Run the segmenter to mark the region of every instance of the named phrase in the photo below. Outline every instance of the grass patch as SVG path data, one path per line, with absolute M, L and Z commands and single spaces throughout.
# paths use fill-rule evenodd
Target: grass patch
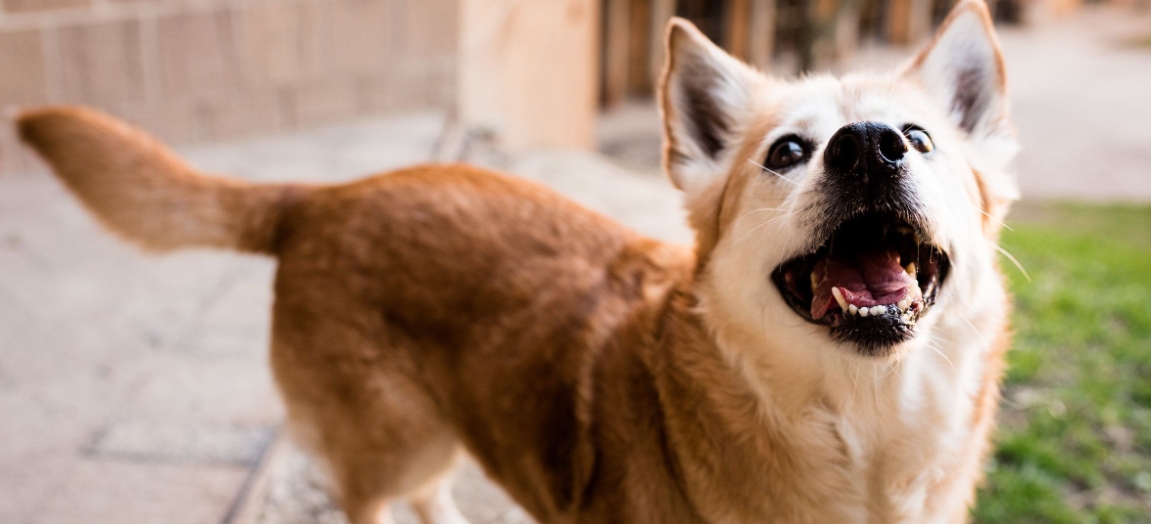
M 976 523 L 1151 523 L 1151 207 L 1121 206 L 1055 205 L 1021 209 L 1000 244 L 1018 258 L 1033 278 L 1030 284 L 1010 262 L 1003 260 L 1017 302 L 1013 323 L 1016 333 L 1009 361 L 996 450 L 973 513 Z

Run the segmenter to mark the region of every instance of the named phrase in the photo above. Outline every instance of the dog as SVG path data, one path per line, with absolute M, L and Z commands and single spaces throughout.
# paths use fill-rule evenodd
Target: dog
M 1010 303 L 997 262 L 997 237 L 1016 190 L 1007 166 L 1017 147 L 1009 113 L 1004 62 L 985 4 L 968 0 L 955 7 L 931 42 L 901 69 L 885 74 L 773 79 L 728 56 L 684 19 L 670 22 L 659 100 L 665 130 L 663 160 L 670 181 L 681 190 L 697 242 L 689 248 L 647 239 L 538 185 L 465 165 L 423 165 L 342 185 L 256 184 L 200 173 L 140 131 L 92 110 L 57 106 L 19 114 L 17 131 L 106 227 L 150 251 L 211 247 L 273 256 L 278 260 L 270 358 L 295 437 L 320 458 L 352 523 L 390 523 L 390 503 L 407 498 L 426 523 L 465 523 L 449 497 L 450 471 L 465 451 L 539 522 L 730 523 L 959 523 L 967 520 L 994 422 L 1009 331 Z

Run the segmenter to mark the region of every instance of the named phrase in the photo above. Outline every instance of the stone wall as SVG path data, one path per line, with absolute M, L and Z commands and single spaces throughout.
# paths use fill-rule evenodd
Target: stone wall
M 0 108 L 56 103 L 76 103 L 98 107 L 136 123 L 167 141 L 181 143 L 226 138 L 261 132 L 291 129 L 352 117 L 430 107 L 449 107 L 454 99 L 459 10 L 457 0 L 0 0 Z M 9 125 L 0 128 L 0 174 L 30 170 L 34 164 L 19 151 Z

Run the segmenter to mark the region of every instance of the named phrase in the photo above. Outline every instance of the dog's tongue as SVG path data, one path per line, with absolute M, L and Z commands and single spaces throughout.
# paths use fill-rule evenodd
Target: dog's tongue
M 834 306 L 839 305 L 832 292 L 832 288 L 839 288 L 847 303 L 860 307 L 895 304 L 904 299 L 910 292 L 912 286 L 918 286 L 917 281 L 905 271 L 900 262 L 900 257 L 897 251 L 880 247 L 870 251 L 864 250 L 848 255 L 832 254 L 817 262 L 813 270 L 813 274 L 819 285 L 813 289 L 813 300 L 811 306 L 811 316 L 815 319 L 820 319 Z

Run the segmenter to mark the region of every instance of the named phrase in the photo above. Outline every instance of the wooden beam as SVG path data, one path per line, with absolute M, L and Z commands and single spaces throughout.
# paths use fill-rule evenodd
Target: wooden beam
M 774 50 L 776 19 L 776 0 L 751 0 L 751 7 L 748 26 L 749 30 L 747 59 L 750 64 L 764 71 L 770 70 Z
M 631 26 L 630 21 L 631 9 L 629 0 L 607 0 L 604 20 L 605 32 L 603 41 L 604 73 L 603 96 L 604 105 L 609 107 L 622 101 L 626 96 L 628 84 L 630 33 Z
M 906 44 L 911 41 L 911 37 L 909 29 L 911 8 L 912 0 L 889 0 L 887 6 L 887 18 L 885 21 L 885 33 L 889 42 L 897 44 Z
M 651 76 L 657 83 L 663 68 L 665 57 L 665 42 L 666 30 L 668 22 L 676 13 L 676 0 L 652 0 L 651 15 L 651 33 L 649 41 L 649 55 Z
M 651 16 L 651 0 L 631 0 L 631 7 L 629 28 L 628 95 L 650 92 L 652 85 L 652 77 L 648 64 L 650 60 L 649 56 L 652 24 L 650 20 Z
M 934 0 L 911 0 L 908 16 L 908 43 L 915 43 L 925 40 L 931 36 L 933 28 L 933 23 L 932 21 Z
M 595 144 L 595 124 L 598 114 L 600 0 L 462 0 L 458 96 L 460 115 L 465 125 L 494 131 L 502 145 L 514 150 L 534 146 L 555 146 L 591 149 Z
M 726 48 L 731 55 L 742 60 L 746 60 L 749 53 L 749 28 L 750 0 L 728 0 L 725 15 Z

